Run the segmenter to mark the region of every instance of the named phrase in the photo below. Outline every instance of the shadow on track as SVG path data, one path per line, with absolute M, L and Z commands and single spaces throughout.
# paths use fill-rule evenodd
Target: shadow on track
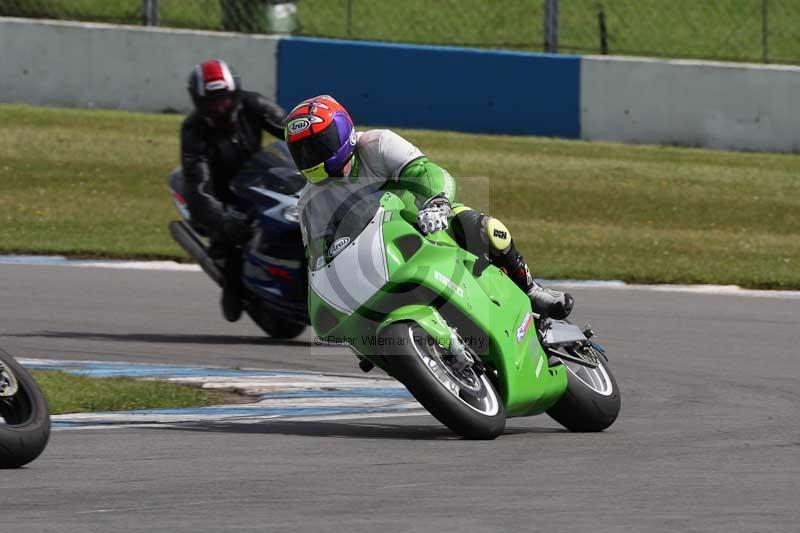
M 47 338 L 126 342 L 163 343 L 167 344 L 240 345 L 250 344 L 255 345 L 272 345 L 306 347 L 313 344 L 307 341 L 273 339 L 269 337 L 249 336 L 170 334 L 145 334 L 141 333 L 123 334 L 117 334 L 92 332 L 42 331 L 22 334 L 4 334 L 0 333 L 0 337 L 27 338 Z
M 261 423 L 213 422 L 189 422 L 156 429 L 169 430 L 247 434 L 274 434 L 294 436 L 402 440 L 463 440 L 445 427 L 432 424 L 428 425 L 389 424 L 365 422 L 312 421 L 293 420 L 295 421 L 266 421 Z M 565 429 L 551 428 L 517 428 L 507 428 L 502 435 L 565 433 Z

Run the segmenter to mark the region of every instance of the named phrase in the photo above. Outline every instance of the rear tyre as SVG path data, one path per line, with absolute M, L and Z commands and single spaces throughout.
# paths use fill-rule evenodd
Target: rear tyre
M 29 373 L 8 354 L 0 349 L 0 469 L 20 467 L 36 459 L 44 449 L 49 439 L 50 429 L 50 417 L 48 405 L 40 389 Z
M 247 313 L 260 328 L 273 338 L 286 340 L 298 337 L 306 328 L 305 324 L 290 321 L 276 317 L 258 306 L 253 306 L 247 305 Z
M 562 360 L 567 371 L 568 385 L 566 393 L 547 413 L 558 422 L 571 431 L 580 432 L 597 432 L 605 430 L 615 421 L 619 413 L 621 405 L 620 393 L 615 379 L 608 366 L 608 362 L 603 355 L 598 355 L 599 365 L 595 370 L 570 361 Z
M 457 434 L 467 439 L 494 439 L 505 429 L 505 415 L 502 400 L 486 374 L 477 373 L 472 366 L 457 372 L 448 362 L 447 351 L 436 343 L 432 337 L 414 322 L 398 322 L 387 327 L 381 333 L 381 352 L 393 376 L 403 383 L 412 395 L 437 419 Z

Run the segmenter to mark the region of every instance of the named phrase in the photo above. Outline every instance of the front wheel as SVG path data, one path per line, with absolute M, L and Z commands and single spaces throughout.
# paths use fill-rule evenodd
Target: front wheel
M 615 421 L 619 413 L 621 405 L 620 393 L 615 379 L 608 366 L 608 362 L 603 355 L 598 354 L 598 367 L 591 368 L 566 360 L 561 359 L 567 371 L 568 383 L 567 390 L 562 398 L 547 412 L 550 416 L 569 430 L 579 432 L 597 432 L 605 430 Z
M 15 468 L 23 466 L 37 458 L 44 449 L 49 439 L 50 429 L 50 419 L 48 405 L 41 391 L 29 373 L 7 353 L 0 349 L 0 468 Z
M 387 327 L 381 333 L 381 351 L 393 376 L 406 386 L 410 393 L 437 419 L 457 434 L 468 439 L 495 439 L 505 428 L 505 414 L 502 402 L 495 388 L 485 373 L 478 372 L 471 366 L 458 371 L 453 366 L 446 349 L 440 346 L 431 336 L 414 322 L 398 322 Z

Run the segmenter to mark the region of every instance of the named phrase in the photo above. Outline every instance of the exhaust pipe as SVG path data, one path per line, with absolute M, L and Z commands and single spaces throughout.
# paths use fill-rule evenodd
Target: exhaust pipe
M 198 263 L 206 274 L 218 285 L 222 287 L 222 274 L 219 268 L 212 258 L 208 254 L 206 248 L 194 231 L 183 221 L 173 221 L 169 223 L 169 231 L 173 239 L 182 247 L 184 251 Z

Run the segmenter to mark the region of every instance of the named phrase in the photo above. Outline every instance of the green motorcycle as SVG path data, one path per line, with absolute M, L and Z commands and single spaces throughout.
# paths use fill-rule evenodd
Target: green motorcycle
M 423 236 L 416 228 L 411 192 L 386 192 L 381 181 L 363 182 L 343 183 L 308 192 L 301 201 L 301 223 L 309 259 L 309 316 L 318 336 L 327 341 L 350 345 L 365 372 L 377 366 L 401 382 L 431 414 L 457 434 L 469 439 L 493 439 L 504 430 L 506 417 L 529 416 L 545 412 L 571 431 L 603 431 L 615 421 L 620 408 L 620 394 L 603 348 L 591 340 L 591 328 L 582 329 L 568 322 L 542 318 L 532 312 L 529 298 L 501 270 L 491 265 L 487 257 L 479 257 L 459 247 L 446 230 Z

